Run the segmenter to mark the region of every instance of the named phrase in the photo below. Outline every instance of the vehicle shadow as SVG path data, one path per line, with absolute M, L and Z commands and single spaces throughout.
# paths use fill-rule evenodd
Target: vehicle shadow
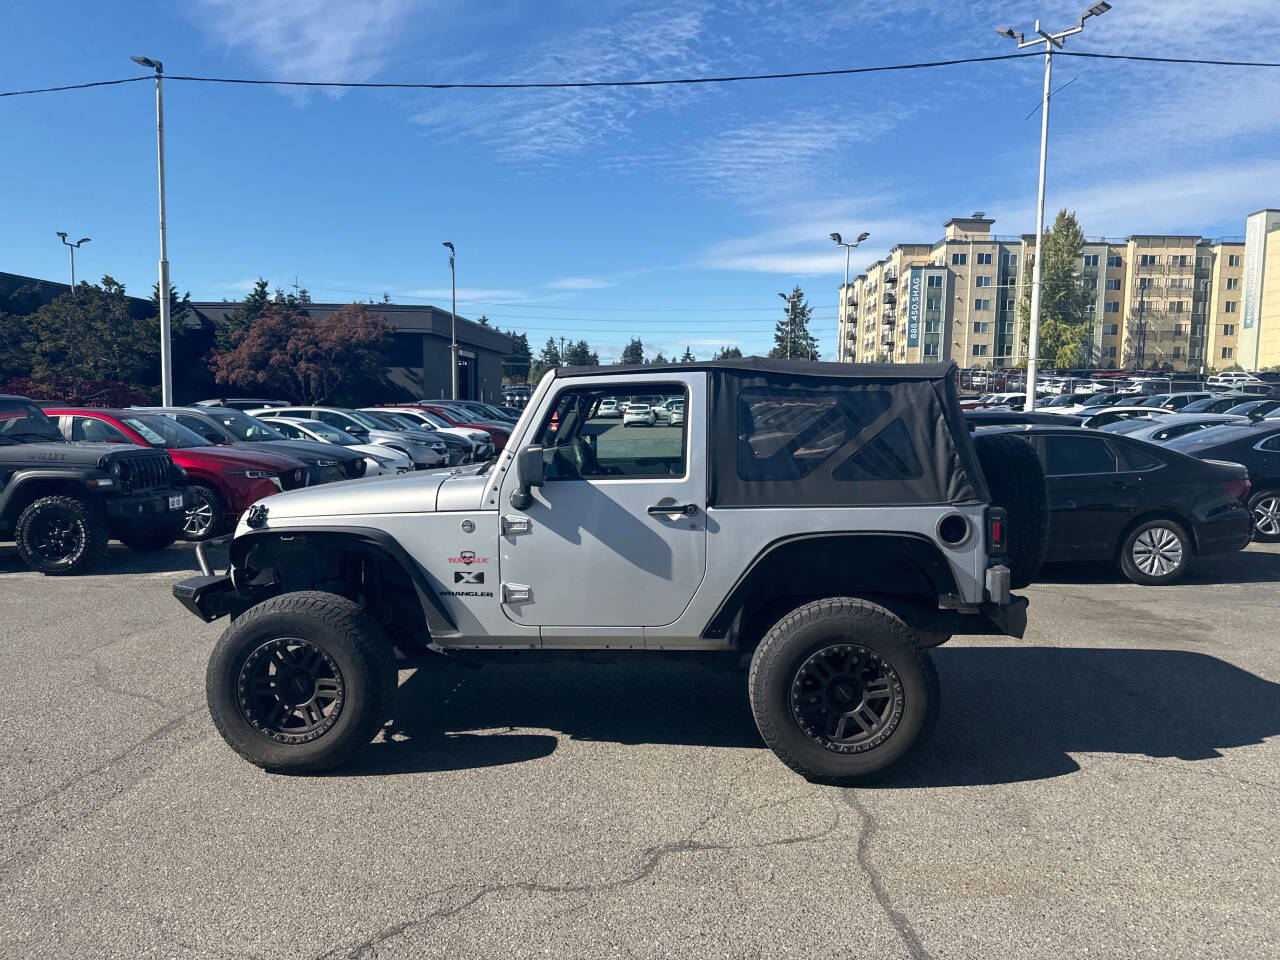
M 1174 585 L 1200 585 L 1280 582 L 1280 553 L 1259 549 L 1256 545 L 1241 551 L 1194 559 L 1183 577 Z M 1035 583 L 1076 584 L 1115 583 L 1129 583 L 1112 564 L 1099 561 L 1083 562 L 1059 562 L 1046 563 L 1035 579 Z
M 109 544 L 107 559 L 88 573 L 77 577 L 86 577 L 173 572 L 177 573 L 200 572 L 193 544 L 177 543 L 160 550 L 148 552 L 134 551 L 117 542 Z M 16 546 L 11 542 L 0 542 L 0 575 L 8 573 L 31 572 L 19 555 Z
M 1222 749 L 1256 743 L 1280 733 L 1280 686 L 1211 656 L 1193 652 L 1157 650 L 961 646 L 933 651 L 942 682 L 943 703 L 936 735 L 879 784 L 892 787 L 937 787 L 1021 782 L 1062 776 L 1080 769 L 1071 753 L 1098 752 L 1193 761 L 1219 756 Z M 342 775 L 388 774 L 473 768 L 537 760 L 555 751 L 557 735 L 514 731 L 547 730 L 578 740 L 708 747 L 763 748 L 747 702 L 745 673 L 687 664 L 556 664 L 490 665 L 474 671 L 443 660 L 419 669 L 400 686 L 391 734 L 366 750 Z

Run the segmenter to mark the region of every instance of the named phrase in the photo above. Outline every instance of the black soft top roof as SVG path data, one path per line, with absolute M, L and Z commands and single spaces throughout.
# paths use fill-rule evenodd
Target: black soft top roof
M 893 381 L 939 381 L 949 376 L 956 368 L 954 363 L 918 364 L 858 364 L 781 359 L 764 357 L 750 357 L 738 359 L 697 361 L 682 363 L 560 367 L 555 371 L 556 377 L 612 376 L 621 374 L 656 373 L 727 370 L 753 374 L 781 374 L 806 377 Z

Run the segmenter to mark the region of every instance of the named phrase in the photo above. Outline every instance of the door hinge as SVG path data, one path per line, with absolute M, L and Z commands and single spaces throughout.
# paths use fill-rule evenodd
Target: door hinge
M 532 598 L 532 591 L 531 586 L 522 584 L 510 583 L 502 584 L 503 601 L 509 603 L 513 602 L 530 601 Z
M 504 535 L 518 533 L 524 533 L 529 532 L 531 524 L 529 517 L 515 516 L 503 516 L 501 521 L 502 531 Z

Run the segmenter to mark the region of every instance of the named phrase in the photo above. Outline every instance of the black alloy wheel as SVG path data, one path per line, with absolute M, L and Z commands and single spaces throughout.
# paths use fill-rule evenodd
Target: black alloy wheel
M 281 744 L 301 744 L 317 739 L 335 725 L 342 711 L 345 695 L 344 677 L 336 661 L 320 647 L 304 639 L 293 637 L 282 637 L 267 641 L 249 654 L 240 670 L 237 683 L 238 704 L 245 720 L 257 731 Z
M 84 539 L 84 534 L 80 525 L 74 517 L 62 512 L 46 511 L 36 517 L 29 527 L 28 541 L 31 551 L 42 560 L 50 564 L 60 563 L 75 555 L 80 549 Z
M 816 651 L 796 669 L 791 686 L 791 710 L 796 723 L 808 738 L 825 749 L 838 753 L 858 753 L 874 748 L 891 736 L 901 719 L 905 703 L 903 684 L 894 667 L 872 650 L 855 643 L 837 643 Z
M 29 568 L 48 575 L 63 575 L 84 572 L 97 564 L 105 557 L 110 534 L 105 516 L 97 504 L 73 497 L 55 495 L 36 500 L 20 512 L 14 532 L 14 539 L 20 555 Z

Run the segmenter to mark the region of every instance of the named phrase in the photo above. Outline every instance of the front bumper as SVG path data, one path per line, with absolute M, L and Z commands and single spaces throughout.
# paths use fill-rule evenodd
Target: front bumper
M 112 520 L 159 520 L 184 512 L 186 504 L 185 492 L 177 488 L 163 488 L 106 499 L 105 505 L 108 518 Z M 170 506 L 171 498 L 176 498 L 176 506 Z

